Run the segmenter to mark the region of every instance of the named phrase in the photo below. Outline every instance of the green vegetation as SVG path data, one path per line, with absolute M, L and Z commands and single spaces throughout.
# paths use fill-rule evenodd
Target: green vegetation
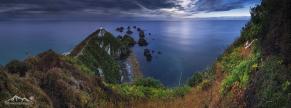
M 135 45 L 136 43 L 134 39 L 130 36 L 129 35 L 125 35 L 121 38 L 121 42 L 125 45 L 129 47 L 131 47 Z
M 220 64 L 221 63 L 223 70 L 227 75 L 226 77 L 222 82 L 220 93 L 224 94 L 228 93 L 231 88 L 232 87 L 236 84 L 240 89 L 244 89 L 249 85 L 251 78 L 250 79 L 251 73 L 252 72 L 257 71 L 259 64 L 260 66 L 261 52 L 261 46 L 260 37 L 263 31 L 263 27 L 265 19 L 265 13 L 259 12 L 260 11 L 259 6 L 258 6 L 251 9 L 251 19 L 242 30 L 241 33 L 241 37 L 236 40 L 226 51 L 219 59 Z M 250 43 L 253 42 L 250 48 L 246 48 L 245 44 Z
M 162 83 L 159 81 L 155 79 L 148 77 L 146 78 L 144 78 L 136 80 L 133 84 L 133 85 L 147 87 L 159 88 L 163 87 Z
M 185 95 L 190 91 L 190 87 L 187 86 L 174 88 L 167 88 L 163 86 L 162 85 L 160 82 L 151 78 L 143 78 L 136 81 L 132 84 L 113 84 L 109 85 L 109 86 L 123 97 L 134 100 L 137 99 L 166 99 L 184 96 Z
M 240 103 L 235 106 L 241 105 L 245 107 L 272 108 L 286 108 L 291 106 L 291 94 L 290 83 L 291 76 L 290 67 L 291 61 L 290 57 L 291 53 L 290 22 L 290 11 L 289 13 L 291 1 L 289 0 L 263 0 L 262 4 L 251 9 L 251 19 L 241 31 L 241 36 L 227 49 L 223 55 L 218 58 L 217 64 L 221 65 L 223 74 L 219 76 L 224 77 L 221 83 L 220 92 L 223 100 L 230 100 L 223 103 L 228 105 L 235 103 Z M 189 83 L 191 86 L 195 86 L 201 88 L 202 84 L 208 86 L 209 78 L 205 77 L 204 73 L 198 73 L 193 75 Z M 255 41 L 249 48 L 245 48 L 251 41 Z
M 252 50 L 247 56 L 249 57 L 243 57 L 241 54 L 240 46 L 239 48 L 234 49 L 232 53 L 228 54 L 222 58 L 221 63 L 224 71 L 227 72 L 227 77 L 223 80 L 221 89 L 221 93 L 223 93 L 223 94 L 229 91 L 229 90 L 237 81 L 238 86 L 241 88 L 245 88 L 248 84 L 250 81 L 250 76 L 251 72 L 256 71 L 257 67 L 258 67 L 260 58 L 261 56 L 260 51 L 256 50 L 253 49 L 257 49 L 253 47 Z
M 122 42 L 115 37 L 110 33 L 106 31 L 103 37 L 99 37 L 95 36 L 91 37 L 94 38 L 91 40 L 95 42 L 95 44 L 100 45 L 98 44 L 103 43 L 103 46 L 107 46 L 110 45 L 111 49 L 113 50 L 112 52 L 116 51 L 122 48 L 122 47 L 126 47 L 126 45 L 122 44 Z M 104 47 L 103 48 L 105 51 Z
M 279 57 L 275 56 L 268 58 L 267 59 L 263 64 L 261 68 L 260 67 L 261 71 L 260 73 L 259 71 L 258 78 L 255 83 L 257 89 L 255 91 L 257 92 L 256 96 L 257 98 L 257 102 L 256 107 L 275 108 L 286 108 L 291 105 L 290 100 L 291 94 L 291 86 L 290 84 L 291 74 L 290 68 L 283 66 L 283 59 Z
M 83 67 L 85 69 L 89 69 L 95 74 L 103 74 L 99 72 L 98 71 L 99 68 L 102 69 L 105 79 L 106 82 L 113 83 L 119 83 L 120 79 L 120 67 L 116 61 L 111 57 L 103 50 L 95 44 L 88 44 L 88 47 L 87 45 L 86 50 L 83 50 L 83 55 L 79 56 L 78 58 L 82 65 L 80 66 Z
M 84 64 L 82 64 L 82 62 L 78 59 L 74 57 L 70 56 L 62 56 L 61 59 L 67 62 L 72 64 L 80 70 L 82 71 L 80 72 L 87 74 L 91 76 L 95 75 L 95 73 L 93 73 L 93 71 Z
M 215 68 L 214 66 L 210 68 L 209 68 L 202 72 L 198 72 L 193 74 L 191 78 L 189 79 L 187 84 L 192 87 L 198 86 L 197 85 L 202 83 L 202 86 L 205 85 L 209 84 L 211 81 L 215 80 L 214 76 L 215 74 Z
M 84 40 L 73 52 L 77 53 L 72 57 L 69 57 L 63 58 L 75 64 L 79 64 L 76 66 L 78 67 L 86 73 L 90 74 L 91 75 L 95 75 L 104 76 L 105 81 L 109 83 L 119 83 L 120 81 L 120 67 L 118 63 L 114 58 L 119 58 L 119 57 L 127 55 L 129 52 L 128 48 L 124 45 L 123 45 L 121 41 L 116 38 L 110 33 L 105 31 L 105 32 L 104 36 L 100 37 L 97 35 L 100 31 L 101 30 L 97 30 L 97 31 L 88 37 L 88 39 Z M 76 56 L 78 57 L 76 58 L 72 58 Z M 78 50 L 80 51 L 75 51 Z

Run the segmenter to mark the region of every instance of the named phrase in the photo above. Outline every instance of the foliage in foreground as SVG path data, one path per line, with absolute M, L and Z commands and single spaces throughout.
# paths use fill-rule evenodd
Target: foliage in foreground
M 132 84 L 109 84 L 110 87 L 115 91 L 120 94 L 124 97 L 126 97 L 129 99 L 134 99 L 132 100 L 139 99 L 166 99 L 173 98 L 186 95 L 190 90 L 190 87 L 187 86 L 174 88 L 167 88 L 163 86 L 162 85 L 160 82 L 151 78 L 144 78 L 136 81 Z
M 243 49 L 240 47 L 236 48 L 229 54 L 228 54 L 222 58 L 221 63 L 223 67 L 223 69 L 226 73 L 227 75 L 225 79 L 223 80 L 221 89 L 221 93 L 225 94 L 225 93 L 229 91 L 232 86 L 236 83 L 241 89 L 246 88 L 250 81 L 250 76 L 251 72 L 256 71 L 259 65 L 259 61 L 261 56 L 260 53 L 261 52 L 255 49 L 256 45 L 254 45 L 254 46 L 250 52 L 251 53 L 246 56 L 248 57 L 243 57 L 241 53 L 243 52 L 239 49 Z
M 204 71 L 195 73 L 192 75 L 190 79 L 189 79 L 187 84 L 192 87 L 199 86 L 197 85 L 201 84 L 200 87 L 201 85 L 203 89 L 203 86 L 205 86 L 211 83 L 211 81 L 216 80 L 214 79 L 215 71 L 215 67 L 213 66 L 209 68 Z
M 253 90 L 257 93 L 255 96 L 256 100 L 254 102 L 255 107 L 259 107 L 266 108 L 266 107 L 273 108 L 286 108 L 291 105 L 291 83 L 290 85 L 291 79 L 291 75 L 290 66 L 289 68 L 283 65 L 283 59 L 277 56 L 273 56 L 268 58 L 267 59 L 263 64 L 261 68 L 261 71 L 259 71 L 256 77 L 259 79 L 254 79 L 254 86 L 257 88 Z

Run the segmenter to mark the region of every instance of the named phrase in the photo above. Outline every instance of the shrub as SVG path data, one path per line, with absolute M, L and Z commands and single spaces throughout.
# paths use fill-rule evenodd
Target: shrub
M 202 82 L 203 78 L 202 74 L 200 73 L 194 73 L 190 79 L 188 81 L 189 86 L 193 86 L 192 87 L 197 85 L 198 84 Z
M 264 62 L 262 67 L 261 68 L 261 77 L 260 75 L 255 83 L 256 88 L 256 96 L 257 100 L 256 107 L 260 107 L 281 108 L 286 108 L 291 105 L 290 98 L 290 93 L 291 89 L 290 82 L 290 70 L 283 65 L 283 59 L 279 57 L 270 57 Z
M 191 87 L 187 86 L 182 86 L 184 87 L 178 87 L 173 89 L 174 96 L 181 96 L 179 97 L 185 96 L 189 91 L 190 93 Z
M 178 96 L 183 96 L 190 91 L 190 87 L 188 86 L 179 87 L 175 88 L 167 88 L 161 85 L 160 81 L 159 81 L 152 78 L 144 78 L 142 79 L 136 80 L 134 83 L 130 84 L 110 84 L 106 85 L 108 86 L 118 93 L 123 97 L 129 99 L 134 99 L 132 100 L 141 99 L 165 99 L 174 98 Z
M 192 87 L 196 86 L 201 83 L 205 80 L 208 80 L 208 82 L 212 82 L 210 81 L 214 80 L 215 69 L 214 65 L 213 67 L 209 68 L 202 72 L 200 72 L 194 73 L 190 79 L 188 79 L 188 85 Z
M 238 81 L 239 87 L 243 88 L 246 87 L 249 82 L 250 78 L 250 74 L 252 70 L 253 72 L 255 68 L 253 67 L 259 67 L 257 66 L 259 61 L 260 56 L 260 52 L 255 52 L 253 51 L 250 56 L 250 57 L 243 59 L 239 60 L 236 58 L 232 58 L 236 60 L 234 64 L 230 64 L 226 62 L 224 64 L 225 67 L 229 67 L 224 69 L 228 71 L 228 76 L 222 81 L 222 85 L 221 90 L 220 92 L 224 94 L 224 93 L 228 92 L 228 91 L 236 81 L 237 83 Z M 226 60 L 233 61 L 232 59 L 228 59 Z M 237 54 L 236 52 L 235 54 Z
M 122 43 L 127 46 L 130 47 L 134 46 L 136 42 L 135 41 L 131 36 L 127 35 L 123 36 L 123 38 L 121 40 Z
M 90 67 L 89 69 L 85 64 L 81 63 L 82 62 L 78 59 L 71 56 L 62 56 L 62 58 L 61 59 L 67 62 L 72 64 L 80 70 L 82 70 L 80 71 L 88 75 L 92 75 L 90 76 L 97 74 L 95 73 L 91 70 L 90 71 Z
M 163 87 L 162 83 L 159 81 L 155 79 L 149 77 L 145 78 L 139 79 L 134 82 L 134 85 L 139 86 L 147 87 L 151 87 L 158 88 Z
M 206 90 L 207 89 L 211 86 L 211 82 L 210 81 L 206 79 L 207 80 L 203 80 L 198 86 L 198 89 Z
M 234 47 L 227 53 L 224 55 L 220 61 L 220 62 L 222 65 L 223 71 L 225 71 L 227 75 L 222 82 L 221 87 L 222 85 L 220 92 L 223 94 L 227 93 L 232 86 L 236 83 L 237 83 L 240 88 L 244 88 L 249 84 L 250 80 L 250 74 L 252 71 L 256 71 L 259 67 L 260 60 L 261 56 L 261 52 L 260 48 L 261 48 L 257 40 L 253 42 L 250 53 L 249 52 L 248 56 L 243 56 L 243 49 L 242 45 Z
M 12 61 L 5 66 L 5 67 L 8 71 L 9 72 L 15 74 L 15 73 L 19 73 L 21 75 L 19 76 L 24 76 L 26 72 L 28 69 L 28 67 L 26 63 L 16 60 L 12 60 Z
M 158 87 L 160 88 L 152 87 L 148 87 L 132 84 L 109 84 L 109 86 L 123 97 L 125 98 L 137 100 L 135 99 L 165 99 L 174 98 L 180 96 L 184 96 L 190 91 L 190 87 L 186 86 L 174 88 L 164 88 Z

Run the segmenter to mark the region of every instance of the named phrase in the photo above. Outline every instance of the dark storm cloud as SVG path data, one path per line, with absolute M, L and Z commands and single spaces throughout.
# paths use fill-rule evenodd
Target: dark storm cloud
M 195 8 L 191 11 L 204 11 L 208 12 L 219 11 L 227 11 L 235 9 L 244 8 L 245 6 L 246 5 L 254 3 L 256 3 L 260 0 L 198 0 L 195 4 Z
M 85 9 L 117 9 L 121 11 L 134 10 L 142 9 L 141 8 L 141 6 L 145 7 L 149 9 L 169 8 L 177 6 L 175 2 L 171 1 L 163 0 L 0 0 L 0 13 L 2 9 L 6 11 L 4 12 L 12 12 L 23 11 L 21 12 L 32 11 L 60 12 L 73 11 L 77 11 Z M 7 8 L 5 9 L 2 8 Z
M 255 0 L 191 0 L 193 7 L 189 8 L 181 5 L 181 0 L 0 0 L 0 19 L 4 17 L 11 18 L 15 17 L 24 16 L 28 17 L 35 16 L 42 16 L 46 17 L 53 16 L 72 16 L 76 17 L 77 16 L 81 17 L 104 16 L 134 16 L 161 15 L 170 16 L 171 12 L 160 11 L 160 9 L 165 9 L 165 8 L 169 9 L 174 8 L 181 11 L 189 12 L 189 16 L 193 13 L 204 11 L 208 12 L 219 11 L 225 11 L 244 7 L 245 4 Z

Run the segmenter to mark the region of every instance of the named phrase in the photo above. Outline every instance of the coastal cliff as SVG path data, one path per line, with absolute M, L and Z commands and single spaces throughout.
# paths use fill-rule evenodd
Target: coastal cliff
M 98 29 L 97 31 L 93 33 L 78 45 L 76 46 L 68 57 L 65 57 L 69 59 L 67 60 L 74 61 L 78 64 L 82 66 L 83 71 L 103 77 L 104 77 L 105 81 L 111 83 L 120 83 L 121 73 L 121 68 L 116 59 L 118 59 L 122 58 L 126 56 L 130 53 L 130 51 L 126 45 L 122 44 L 122 42 L 116 38 L 110 33 L 108 32 L 104 29 Z M 74 60 L 69 60 L 72 59 Z
M 99 29 L 88 37 L 74 48 L 68 55 L 61 55 L 49 50 L 33 57 L 28 58 L 23 61 L 12 61 L 5 66 L 0 68 L 0 100 L 7 100 L 11 98 L 15 95 L 28 98 L 32 102 L 28 105 L 21 105 L 21 107 L 60 108 L 115 108 L 124 107 L 147 108 L 209 108 L 231 108 L 235 107 L 242 108 L 287 108 L 291 106 L 291 70 L 291 63 L 290 59 L 291 51 L 291 44 L 290 27 L 291 15 L 289 11 L 291 7 L 291 0 L 262 0 L 261 4 L 251 9 L 251 19 L 241 31 L 241 36 L 230 46 L 226 50 L 217 60 L 213 65 L 204 71 L 194 74 L 189 80 L 187 85 L 175 88 L 168 88 L 164 86 L 157 80 L 150 78 L 141 78 L 137 79 L 130 84 L 120 84 L 121 78 L 121 69 L 118 60 L 128 56 L 130 53 L 129 47 L 133 43 L 129 36 L 124 39 L 116 38 L 104 29 Z M 0 107 L 7 108 L 15 106 L 0 103 Z
M 34 56 L 28 58 L 23 61 L 15 60 L 11 61 L 4 67 L 0 67 L 0 100 L 7 100 L 15 96 L 21 97 L 21 99 L 29 99 L 29 103 L 19 104 L 20 107 L 62 108 L 71 107 L 81 108 L 112 107 L 126 106 L 137 101 L 142 102 L 143 100 L 160 99 L 170 97 L 175 97 L 181 95 L 181 93 L 176 91 L 180 89 L 170 89 L 166 88 L 157 80 L 149 78 L 143 79 L 141 73 L 136 73 L 139 71 L 137 62 L 133 54 L 129 55 L 130 53 L 129 46 L 130 48 L 133 39 L 129 36 L 124 37 L 121 39 L 115 37 L 104 29 L 99 29 L 90 35 L 70 52 L 62 55 L 56 53 L 52 50 L 49 50 Z M 122 68 L 119 62 L 126 58 L 134 66 L 131 70 L 134 77 L 131 83 L 120 84 L 122 79 Z M 15 106 L 1 102 L 0 107 L 13 107 Z

